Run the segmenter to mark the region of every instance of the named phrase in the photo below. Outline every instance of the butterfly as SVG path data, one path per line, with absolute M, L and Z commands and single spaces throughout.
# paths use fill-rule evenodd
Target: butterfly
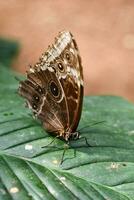
M 77 44 L 72 34 L 68 31 L 61 31 L 55 39 L 55 42 L 50 46 L 48 48 L 45 53 L 43 53 L 38 62 L 34 66 L 30 66 L 30 68 L 27 74 L 27 79 L 20 82 L 19 89 L 19 94 L 26 99 L 27 106 L 33 111 L 33 115 L 41 121 L 45 130 L 50 133 L 66 141 L 80 138 L 79 137 L 79 133 L 80 132 L 76 131 L 81 115 L 83 100 L 83 71 L 81 61 Z

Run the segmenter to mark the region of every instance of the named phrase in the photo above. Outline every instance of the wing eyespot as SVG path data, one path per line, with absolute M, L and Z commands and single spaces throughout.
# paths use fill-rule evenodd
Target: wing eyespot
M 70 64 L 72 64 L 74 60 L 74 56 L 72 52 L 68 50 L 66 50 L 64 54 L 64 59 L 66 59 L 66 61 Z
M 34 105 L 32 106 L 34 110 L 37 110 L 37 105 L 36 104 L 32 104 Z
M 36 95 L 33 97 L 36 102 L 40 101 L 39 100 L 39 96 Z
M 42 88 L 39 86 L 38 86 L 36 90 L 39 94 L 42 94 L 43 92 Z
M 59 90 L 57 85 L 54 81 L 50 81 L 49 85 L 49 89 L 51 93 L 54 97 L 58 97 L 59 95 Z
M 64 72 L 65 71 L 64 66 L 62 62 L 59 62 L 57 65 L 59 70 L 61 71 L 59 72 Z
M 69 62 L 71 58 L 69 53 L 67 52 L 65 55 L 65 57 Z

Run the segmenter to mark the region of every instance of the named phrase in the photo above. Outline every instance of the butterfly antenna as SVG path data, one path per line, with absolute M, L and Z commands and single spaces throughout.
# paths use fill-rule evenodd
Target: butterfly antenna
M 81 131 L 82 130 L 83 130 L 87 128 L 89 128 L 96 125 L 107 122 L 105 121 L 99 121 L 101 122 L 96 122 L 90 125 L 84 127 L 78 130 L 80 133 Z M 88 147 L 92 147 L 93 146 L 89 144 L 87 138 L 83 136 L 81 137 L 80 138 L 80 139 L 84 139 L 86 143 L 86 144 Z
M 77 130 L 80 132 L 83 130 L 87 128 L 89 128 L 102 123 L 105 123 L 107 121 L 99 121 L 101 122 L 96 122 L 94 123 L 81 128 L 82 129 Z

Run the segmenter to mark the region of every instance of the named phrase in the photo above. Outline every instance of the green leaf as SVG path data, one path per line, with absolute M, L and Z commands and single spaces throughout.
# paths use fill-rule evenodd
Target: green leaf
M 10 66 L 12 62 L 12 59 L 17 55 L 19 50 L 19 46 L 17 42 L 16 41 L 12 41 L 8 39 L 9 40 L 2 38 L 0 38 L 0 63 L 5 65 L 6 66 Z
M 0 81 L 0 200 L 40 200 L 51 199 L 66 200 L 70 199 L 99 200 L 134 200 L 134 122 L 134 105 L 119 97 L 107 96 L 85 97 L 82 116 L 79 126 L 81 137 L 79 140 L 70 142 L 70 144 L 66 151 L 62 165 L 60 165 L 61 160 L 65 146 L 65 142 L 57 138 L 51 145 L 47 145 L 55 138 L 44 131 L 39 121 L 32 118 L 29 110 L 24 107 L 24 100 L 19 97 L 17 93 L 18 83 L 15 79 L 13 73 L 1 66 Z M 91 126 L 93 123 L 102 121 L 106 122 Z M 86 139 L 91 146 L 87 146 Z M 87 126 L 87 128 L 80 129 Z

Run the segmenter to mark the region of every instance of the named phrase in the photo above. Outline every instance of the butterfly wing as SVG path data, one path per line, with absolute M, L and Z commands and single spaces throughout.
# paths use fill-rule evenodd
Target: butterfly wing
M 33 112 L 36 117 L 42 121 L 44 126 L 46 130 L 50 132 L 57 133 L 64 129 L 64 127 L 68 124 L 66 116 L 67 116 L 65 99 L 63 95 L 64 94 L 61 86 L 54 71 L 50 66 L 49 69 L 42 70 L 41 68 L 38 68 L 38 70 L 34 69 L 34 72 L 28 72 L 26 80 L 21 82 L 20 85 L 19 90 L 19 94 L 25 98 L 26 98 L 26 102 L 28 106 Z
M 42 121 L 44 126 L 47 131 L 56 133 L 64 138 L 68 138 L 64 135 L 69 131 L 71 135 L 71 132 L 75 131 L 78 125 L 81 114 L 83 95 L 83 77 L 82 70 L 81 61 L 76 43 L 71 33 L 63 31 L 59 33 L 58 37 L 55 39 L 55 43 L 43 54 L 39 62 L 35 66 L 30 68 L 30 72 L 28 72 L 27 76 L 27 80 L 21 82 L 20 84 L 19 91 L 20 95 L 27 99 L 28 108 L 29 107 L 33 110 L 34 114 Z
M 69 122 L 69 129 L 72 133 L 73 132 L 75 131 L 78 125 L 80 119 L 82 107 L 83 97 L 83 74 L 81 60 L 76 42 L 73 36 L 70 32 L 61 32 L 59 36 L 60 39 L 64 45 L 62 45 L 61 53 L 58 59 L 56 59 L 56 62 L 58 66 L 58 72 L 59 80 L 63 88 L 65 96 L 65 98 L 67 106 Z M 64 70 L 60 70 L 60 69 L 63 64 Z

